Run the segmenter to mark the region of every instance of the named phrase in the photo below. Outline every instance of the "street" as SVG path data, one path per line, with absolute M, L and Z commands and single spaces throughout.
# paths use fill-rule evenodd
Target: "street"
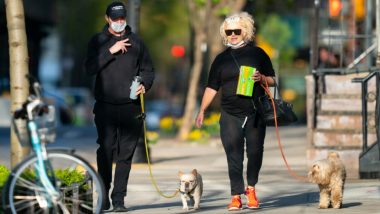
M 226 207 L 230 200 L 228 175 L 225 155 L 219 139 L 211 139 L 207 144 L 185 143 L 179 143 L 171 139 L 160 139 L 157 144 L 151 145 L 152 169 L 154 177 L 160 190 L 167 195 L 171 195 L 178 187 L 177 171 L 189 172 L 195 168 L 203 176 L 204 190 L 201 202 L 201 209 L 197 211 L 191 210 L 186 212 L 182 210 L 182 204 L 179 195 L 169 199 L 161 197 L 154 188 L 151 182 L 147 164 L 133 164 L 128 187 L 128 194 L 125 200 L 125 204 L 131 213 L 191 213 L 195 212 L 206 213 L 228 213 Z M 361 180 L 355 179 L 346 181 L 343 203 L 343 208 L 338 210 L 331 209 L 323 210 L 317 208 L 318 204 L 319 194 L 317 185 L 298 181 L 289 175 L 279 152 L 273 128 L 268 128 L 266 140 L 263 165 L 257 187 L 257 195 L 261 202 L 261 208 L 256 211 L 244 209 L 236 213 L 246 213 L 257 212 L 278 214 L 278 212 L 289 213 L 342 213 L 346 214 L 363 213 L 373 214 L 379 213 L 380 189 L 380 183 L 379 179 L 369 180 Z M 94 127 L 63 127 L 59 129 L 57 142 L 48 146 L 75 148 L 78 154 L 85 158 L 95 166 L 96 136 L 96 131 Z M 305 176 L 307 172 L 305 155 L 306 143 L 306 127 L 280 127 L 280 133 L 286 157 L 293 170 L 300 176 Z M 5 129 L 0 129 L 0 135 L 0 164 L 9 165 L 9 135 Z M 245 204 L 245 197 L 241 199 Z

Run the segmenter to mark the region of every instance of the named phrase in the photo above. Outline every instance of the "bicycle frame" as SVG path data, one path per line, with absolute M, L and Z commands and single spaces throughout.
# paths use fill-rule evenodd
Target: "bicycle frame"
M 37 173 L 38 177 L 42 184 L 45 189 L 47 190 L 48 194 L 54 198 L 58 198 L 60 195 L 58 191 L 57 191 L 47 175 L 45 162 L 48 161 L 47 156 L 46 150 L 44 146 L 42 146 L 39 136 L 38 136 L 36 123 L 33 121 L 28 121 L 28 128 L 30 132 L 31 138 L 31 142 L 33 150 L 35 153 L 37 157 L 38 161 Z
M 32 148 L 37 157 L 38 162 L 38 166 L 36 166 L 36 175 L 47 192 L 50 197 L 48 198 L 56 201 L 60 197 L 60 193 L 56 189 L 49 178 L 46 169 L 46 162 L 48 162 L 47 154 L 46 149 L 43 142 L 42 143 L 38 133 L 38 129 L 33 112 L 34 109 L 45 104 L 41 99 L 39 91 L 39 85 L 35 85 L 34 88 L 36 92 L 37 97 L 27 104 L 26 108 L 27 114 L 27 127 L 29 131 L 31 142 Z

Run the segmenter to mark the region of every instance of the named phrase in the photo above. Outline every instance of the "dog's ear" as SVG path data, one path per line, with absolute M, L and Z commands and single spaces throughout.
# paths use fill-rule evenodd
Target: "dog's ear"
M 194 169 L 193 168 L 192 173 L 194 176 L 197 176 L 197 171 L 198 170 Z
M 339 154 L 336 152 L 330 152 L 329 151 L 328 158 L 339 158 Z
M 178 172 L 178 177 L 181 177 L 184 173 L 181 171 Z
M 313 172 L 318 172 L 320 170 L 320 166 L 318 164 L 314 164 L 312 168 L 313 168 Z

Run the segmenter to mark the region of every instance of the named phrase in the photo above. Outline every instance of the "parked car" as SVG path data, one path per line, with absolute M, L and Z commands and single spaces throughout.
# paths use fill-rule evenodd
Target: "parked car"
M 66 104 L 71 110 L 72 114 L 72 124 L 75 125 L 88 125 L 93 123 L 93 111 L 92 113 L 94 103 L 94 99 L 90 90 L 86 88 L 82 87 L 70 87 L 68 88 L 61 88 L 59 89 Z
M 146 115 L 147 128 L 150 130 L 157 130 L 161 127 L 159 127 L 161 118 L 166 117 L 164 116 L 180 117 L 182 113 L 182 109 L 181 106 L 171 103 L 165 100 L 155 100 L 151 101 L 146 101 L 145 107 Z
M 10 127 L 11 122 L 10 107 L 10 97 L 0 97 L 0 127 Z
M 92 95 L 89 89 L 80 87 L 66 87 L 53 90 L 44 90 L 44 97 L 48 100 L 53 104 L 54 104 L 57 110 L 57 116 L 59 119 L 59 123 L 65 125 L 87 125 L 93 123 L 93 115 L 92 111 L 94 100 Z
M 73 118 L 73 113 L 69 106 L 66 103 L 61 92 L 58 90 L 48 89 L 50 90 L 43 90 L 43 96 L 46 101 L 50 104 L 55 106 L 56 111 L 56 115 L 57 125 L 68 125 L 72 124 Z

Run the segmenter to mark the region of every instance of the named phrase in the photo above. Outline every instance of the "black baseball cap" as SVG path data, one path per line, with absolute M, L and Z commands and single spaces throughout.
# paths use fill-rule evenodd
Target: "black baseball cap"
M 122 2 L 115 1 L 108 5 L 107 9 L 106 10 L 106 15 L 110 17 L 112 19 L 120 18 L 121 17 L 125 18 L 127 12 L 125 6 Z

